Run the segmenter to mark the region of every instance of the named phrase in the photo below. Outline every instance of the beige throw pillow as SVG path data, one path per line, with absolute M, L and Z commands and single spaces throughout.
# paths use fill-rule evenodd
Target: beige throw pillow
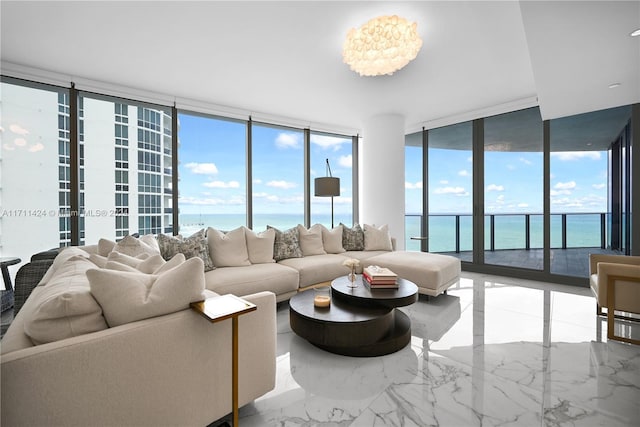
M 108 256 L 110 252 L 115 248 L 116 242 L 107 239 L 101 238 L 98 243 L 98 247 L 97 254 L 104 257 Z
M 370 251 L 377 250 L 392 251 L 392 243 L 388 228 L 386 224 L 378 228 L 372 225 L 364 224 L 364 250 Z
M 83 257 L 88 259 L 90 256 L 87 252 L 77 247 L 67 247 L 63 248 L 55 258 L 52 264 L 47 271 L 37 286 L 45 286 L 54 275 L 58 268 L 65 264 L 69 259 L 75 256 Z
M 216 229 L 209 227 L 207 231 L 207 236 L 209 247 L 209 251 L 215 267 L 244 266 L 251 265 L 248 253 L 244 227 L 240 227 L 225 233 Z
M 190 302 L 199 301 L 205 299 L 203 293 L 205 285 L 203 261 L 199 258 L 194 257 L 171 269 L 159 275 L 152 275 L 135 272 L 129 272 L 101 269 L 89 269 L 86 273 L 90 283 L 91 292 L 102 308 L 107 323 L 112 327 L 144 319 L 167 314 L 188 308 Z
M 299 243 L 303 256 L 308 256 L 326 254 L 323 244 L 322 235 L 322 227 L 320 224 L 316 224 L 307 230 L 304 226 L 299 224 L 297 227 L 298 233 Z
M 324 249 L 327 252 L 325 253 L 334 254 L 346 252 L 342 244 L 343 233 L 343 229 L 342 225 L 339 225 L 330 230 L 322 225 L 322 238 Z
M 149 256 L 145 254 L 142 254 L 137 257 L 133 257 L 113 251 L 107 258 L 108 261 L 123 264 L 143 273 L 150 274 L 152 273 L 166 263 L 160 254 Z M 109 263 L 107 263 L 107 269 L 108 267 Z
M 134 257 L 143 254 L 153 255 L 160 254 L 160 250 L 156 238 L 152 235 L 144 235 L 137 238 L 130 235 L 126 236 L 114 246 L 113 251 Z
M 107 325 L 102 314 L 102 309 L 92 294 L 85 273 L 96 266 L 87 258 L 81 255 L 75 255 L 65 260 L 58 267 L 40 292 L 32 294 L 36 299 L 28 304 L 33 304 L 32 315 L 25 318 L 24 325 L 24 331 L 36 345 L 60 340 L 101 330 L 106 329 Z
M 251 264 L 271 263 L 275 262 L 273 255 L 275 235 L 276 234 L 274 229 L 270 229 L 257 233 L 250 229 L 244 228 L 247 246 L 248 256 Z

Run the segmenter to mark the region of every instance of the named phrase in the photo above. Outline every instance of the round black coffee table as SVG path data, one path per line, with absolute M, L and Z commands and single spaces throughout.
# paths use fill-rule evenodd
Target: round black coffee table
M 408 316 L 395 308 L 413 304 L 418 298 L 418 287 L 413 283 L 404 279 L 399 279 L 399 289 L 389 289 L 371 290 L 368 285 L 362 284 L 362 278 L 359 274 L 356 280 L 359 285 L 355 288 L 348 288 L 349 279 L 346 275 L 332 281 L 332 298 L 330 306 L 326 308 L 318 308 L 313 305 L 314 295 L 312 291 L 301 292 L 290 299 L 290 326 L 294 332 L 318 347 L 331 352 L 348 356 L 369 357 L 392 353 L 405 347 L 411 340 L 410 321 Z

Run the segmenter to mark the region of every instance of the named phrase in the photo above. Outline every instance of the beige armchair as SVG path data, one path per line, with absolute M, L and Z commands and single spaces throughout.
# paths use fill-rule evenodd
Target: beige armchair
M 618 336 L 614 334 L 614 324 L 615 318 L 640 322 L 640 317 L 634 317 L 618 314 L 614 311 L 640 314 L 640 256 L 632 256 L 597 254 L 590 254 L 590 286 L 596 298 L 597 306 L 597 315 L 601 316 L 605 314 L 602 310 L 604 306 L 607 310 L 607 335 L 608 339 L 621 341 L 639 345 L 640 340 L 627 337 Z

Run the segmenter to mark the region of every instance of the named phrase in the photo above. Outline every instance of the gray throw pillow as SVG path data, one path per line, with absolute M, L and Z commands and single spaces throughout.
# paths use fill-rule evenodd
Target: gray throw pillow
M 189 237 L 183 238 L 180 236 L 172 236 L 159 234 L 157 239 L 161 254 L 165 261 L 169 261 L 176 254 L 181 253 L 188 259 L 194 257 L 202 259 L 204 266 L 204 272 L 215 269 L 212 259 L 209 252 L 208 239 L 207 241 L 205 230 L 201 229 Z
M 271 229 L 275 230 L 274 250 L 273 257 L 275 261 L 291 258 L 299 258 L 303 256 L 299 244 L 298 231 L 296 227 L 282 231 L 279 230 L 274 227 L 267 225 L 267 229 Z
M 364 241 L 364 233 L 362 229 L 358 223 L 351 228 L 350 228 L 341 223 L 343 229 L 342 238 L 343 248 L 347 251 L 360 251 L 364 250 L 365 246 Z

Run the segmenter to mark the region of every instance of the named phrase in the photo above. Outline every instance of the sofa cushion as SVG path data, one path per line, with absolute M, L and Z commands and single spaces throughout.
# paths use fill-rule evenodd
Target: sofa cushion
M 158 254 L 151 256 L 133 257 L 113 251 L 107 258 L 107 266 L 109 261 L 123 264 L 143 273 L 150 274 L 166 263 L 160 254 Z
M 350 269 L 342 264 L 346 259 L 344 256 L 336 254 L 327 254 L 323 255 L 317 255 L 300 258 L 293 258 L 281 261 L 280 264 L 290 267 L 298 271 L 299 275 L 299 287 L 301 288 L 332 280 L 338 277 L 346 275 L 350 273 Z
M 433 290 L 437 290 L 448 283 L 455 281 L 459 277 L 461 269 L 461 263 L 458 258 L 450 256 L 423 252 L 409 251 L 398 251 L 394 252 L 387 252 L 383 254 L 368 258 L 362 261 L 363 268 L 370 265 L 376 265 L 389 268 L 400 277 L 407 279 L 413 282 L 420 288 Z
M 250 264 L 272 263 L 276 261 L 273 258 L 275 235 L 276 235 L 275 230 L 270 229 L 257 233 L 250 229 L 245 228 L 244 233 L 245 231 L 246 243 Z
M 203 262 L 205 272 L 215 268 L 211 255 L 210 247 L 204 228 L 186 238 L 179 236 L 171 236 L 163 234 L 158 234 L 158 243 L 162 257 L 166 260 L 172 259 L 176 254 L 181 253 L 188 259 L 194 257 L 200 258 Z
M 213 264 L 217 267 L 244 266 L 252 265 L 249 258 L 245 233 L 245 227 L 239 227 L 226 233 L 222 231 L 209 227 L 207 231 L 207 236 L 209 247 L 209 251 L 213 260 Z
M 385 254 L 389 251 L 347 251 L 339 255 L 349 258 L 354 258 L 359 260 L 360 264 L 356 268 L 356 273 L 361 275 L 363 268 L 363 261 L 367 259 L 375 256 Z
M 298 258 L 303 256 L 302 252 L 299 245 L 299 240 L 297 227 L 295 227 L 282 231 L 274 227 L 267 225 L 267 229 L 272 229 L 276 232 L 274 244 L 274 260 L 277 261 L 290 258 Z
M 346 252 L 343 246 L 343 226 L 339 225 L 330 230 L 321 224 L 322 232 L 322 237 L 324 249 L 326 253 L 333 253 L 333 254 Z
M 376 250 L 391 251 L 392 249 L 391 237 L 388 228 L 386 224 L 377 228 L 371 225 L 365 224 L 364 227 L 364 250 L 369 251 Z
M 85 251 L 77 247 L 66 247 L 61 250 L 54 260 L 51 266 L 47 271 L 37 286 L 42 286 L 46 285 L 53 276 L 54 276 L 55 272 L 71 258 L 77 256 L 88 258 L 90 255 Z
M 218 269 L 205 273 L 206 288 L 220 294 L 226 294 L 231 293 L 235 295 L 242 296 L 265 290 L 270 291 L 279 296 L 289 294 L 298 290 L 299 276 L 297 271 L 286 266 L 275 263 L 266 263 L 264 264 L 256 264 L 246 267 L 228 267 Z
M 24 308 L 31 314 L 25 318 L 24 331 L 36 345 L 106 329 L 107 325 L 102 314 L 102 309 L 91 293 L 88 281 L 85 272 L 96 267 L 88 258 L 81 255 L 75 255 L 64 261 L 55 271 L 42 290 L 26 301 Z
M 188 308 L 190 302 L 204 300 L 204 267 L 203 262 L 200 258 L 194 257 L 185 261 L 178 266 L 159 275 L 101 269 L 91 269 L 86 272 L 91 287 L 91 291 L 102 308 L 108 324 L 112 327 L 148 318 L 167 314 Z
M 360 251 L 364 250 L 364 233 L 362 229 L 359 224 L 354 225 L 352 228 L 346 227 L 343 223 L 339 224 L 343 227 L 342 242 L 343 248 L 347 251 Z
M 302 225 L 298 224 L 297 228 L 300 248 L 302 252 L 303 256 L 321 255 L 327 253 L 324 249 L 322 237 L 322 227 L 320 224 L 316 224 L 308 229 Z
M 160 249 L 156 239 L 153 235 L 147 234 L 149 235 L 144 235 L 137 238 L 130 235 L 127 235 L 114 246 L 112 251 L 118 252 L 127 255 L 134 256 L 134 257 L 144 253 L 151 255 L 160 254 Z

